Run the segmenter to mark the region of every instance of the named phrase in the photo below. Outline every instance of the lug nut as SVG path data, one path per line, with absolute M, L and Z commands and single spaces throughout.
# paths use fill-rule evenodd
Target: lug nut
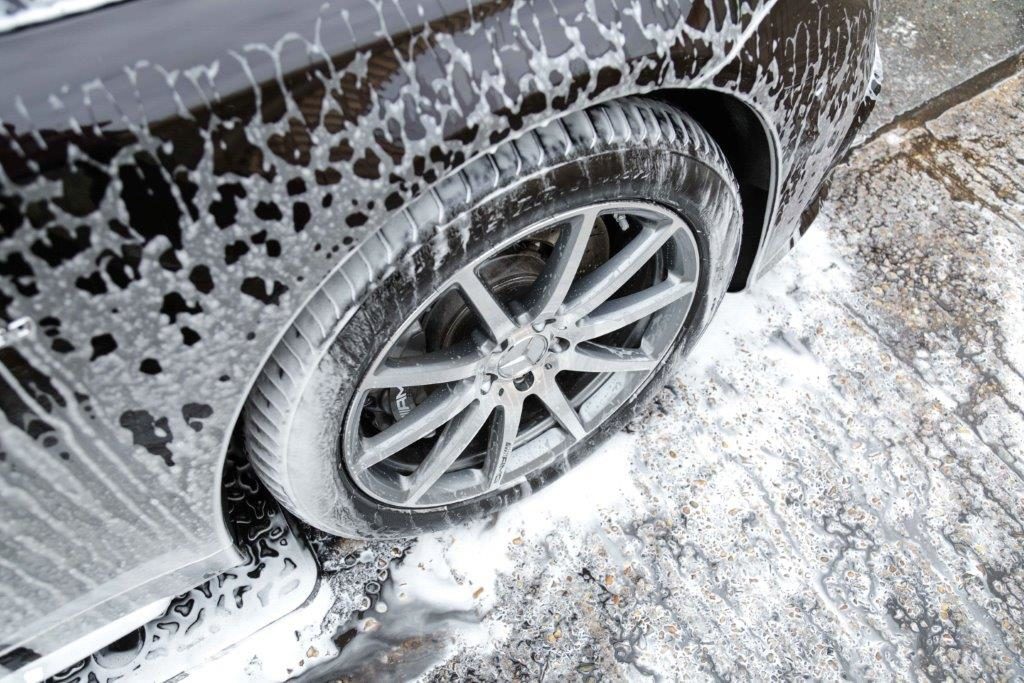
M 513 381 L 513 385 L 520 391 L 525 391 L 532 387 L 535 379 L 533 373 L 528 371 L 519 376 Z

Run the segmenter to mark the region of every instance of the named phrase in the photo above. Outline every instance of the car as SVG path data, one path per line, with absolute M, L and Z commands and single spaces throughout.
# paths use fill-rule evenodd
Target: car
M 751 286 L 786 254 L 812 222 L 828 180 L 873 106 L 881 80 L 876 0 L 550 0 L 163 1 L 2 0 L 0 101 L 0 529 L 0 672 L 48 676 L 157 615 L 170 598 L 241 562 L 224 503 L 225 460 L 231 443 L 241 443 L 267 490 L 297 520 L 330 534 L 363 539 L 413 536 L 500 510 L 569 471 L 637 412 L 695 346 L 725 295 Z

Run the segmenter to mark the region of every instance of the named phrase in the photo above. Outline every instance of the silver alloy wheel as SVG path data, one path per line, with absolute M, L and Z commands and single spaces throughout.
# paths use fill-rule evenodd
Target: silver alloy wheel
M 598 203 L 533 224 L 464 267 L 421 304 L 384 347 L 363 377 L 348 411 L 342 437 L 343 464 L 359 487 L 370 497 L 400 507 L 434 507 L 471 499 L 516 483 L 546 467 L 571 444 L 583 439 L 640 390 L 667 354 L 686 321 L 697 289 L 700 259 L 691 228 L 676 213 L 648 202 Z M 524 297 L 502 302 L 481 275 L 482 266 L 527 237 L 542 234 L 557 234 L 542 270 Z M 475 331 L 459 343 L 411 355 L 403 345 L 428 310 L 455 289 L 475 317 Z M 619 230 L 625 237 L 620 249 L 587 273 L 580 273 L 580 264 L 599 225 L 604 230 Z M 399 398 L 388 425 L 366 434 L 365 413 L 381 393 L 397 391 Z M 537 399 L 547 414 L 524 426 L 525 407 Z M 417 447 L 423 454 L 415 463 L 398 466 L 401 454 Z M 586 377 L 583 388 L 567 393 L 562 377 Z M 636 280 L 642 270 L 653 273 L 653 279 L 637 289 Z M 482 458 L 472 459 L 472 445 L 482 439 Z

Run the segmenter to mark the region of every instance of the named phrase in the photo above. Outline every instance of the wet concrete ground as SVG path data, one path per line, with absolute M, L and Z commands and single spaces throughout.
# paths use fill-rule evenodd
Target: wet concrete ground
M 888 76 L 879 105 L 867 127 L 869 131 L 887 124 L 897 116 L 936 97 L 1010 55 L 1019 53 L 1024 47 L 1024 2 L 1017 0 L 882 0 L 879 41 Z
M 570 476 L 495 519 L 399 545 L 329 542 L 320 548 L 325 571 L 320 589 L 305 607 L 191 673 L 200 680 L 245 670 L 254 681 L 298 676 L 302 680 L 657 678 L 1014 678 L 1024 676 L 1024 288 L 1024 75 L 1020 75 L 918 129 L 894 131 L 856 151 L 842 170 L 820 220 L 791 256 L 752 291 L 729 298 L 695 356 L 648 412 Z

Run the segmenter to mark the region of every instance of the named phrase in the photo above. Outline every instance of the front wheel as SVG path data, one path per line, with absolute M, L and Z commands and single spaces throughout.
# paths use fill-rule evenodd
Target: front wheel
M 741 214 L 736 183 L 719 148 L 692 119 L 663 103 L 629 98 L 573 114 L 504 145 L 444 181 L 365 244 L 325 284 L 288 331 L 260 377 L 246 410 L 246 440 L 255 468 L 283 505 L 309 524 L 340 536 L 368 538 L 411 536 L 497 510 L 565 473 L 622 425 L 689 351 L 724 296 L 740 248 Z

